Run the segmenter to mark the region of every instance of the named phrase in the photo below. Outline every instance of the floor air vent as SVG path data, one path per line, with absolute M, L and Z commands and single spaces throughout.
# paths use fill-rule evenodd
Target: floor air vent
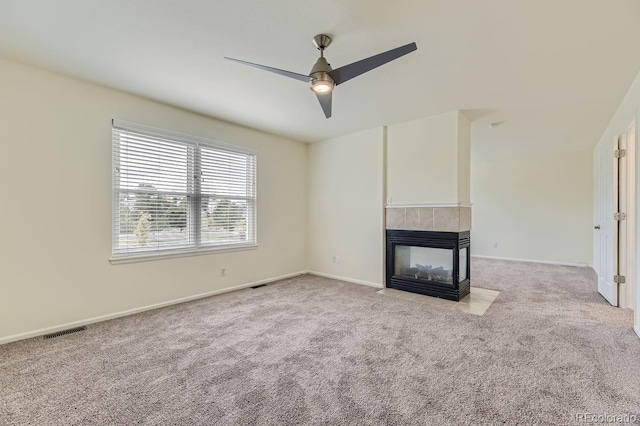
M 78 332 L 86 330 L 88 328 L 85 326 L 81 326 L 83 327 L 78 327 L 65 330 L 54 333 L 48 334 L 43 336 L 44 339 L 49 339 L 61 336 Z
M 261 287 L 265 287 L 267 285 L 265 284 L 261 284 L 259 285 L 258 285 L 250 287 L 252 289 L 256 289 Z

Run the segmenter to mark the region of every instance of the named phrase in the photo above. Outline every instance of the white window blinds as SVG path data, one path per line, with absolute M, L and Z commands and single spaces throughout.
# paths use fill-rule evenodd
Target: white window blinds
M 190 136 L 117 120 L 113 120 L 113 257 L 117 258 L 252 246 L 256 245 L 256 152 L 250 149 L 228 145 Z

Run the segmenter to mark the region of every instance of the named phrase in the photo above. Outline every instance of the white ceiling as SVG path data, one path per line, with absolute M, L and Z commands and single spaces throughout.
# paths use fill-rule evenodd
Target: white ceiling
M 0 54 L 236 123 L 307 142 L 312 142 L 361 130 L 460 109 L 471 118 L 474 160 L 534 154 L 554 150 L 589 149 L 595 145 L 640 67 L 640 1 L 634 0 L 404 0 L 374 2 L 365 0 L 0 0 Z M 415 41 L 419 50 L 335 88 L 332 119 L 326 120 L 313 93 L 301 82 L 223 60 L 227 56 L 307 74 L 319 54 L 310 41 L 316 33 L 330 34 L 334 41 L 325 54 L 334 68 Z M 502 126 L 489 130 L 487 123 L 505 120 Z

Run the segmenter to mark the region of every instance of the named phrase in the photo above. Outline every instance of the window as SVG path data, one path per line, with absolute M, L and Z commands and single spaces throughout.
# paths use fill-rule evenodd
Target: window
M 113 260 L 214 250 L 251 247 L 256 245 L 256 153 L 252 150 L 135 124 L 114 120 L 112 128 L 113 144 Z

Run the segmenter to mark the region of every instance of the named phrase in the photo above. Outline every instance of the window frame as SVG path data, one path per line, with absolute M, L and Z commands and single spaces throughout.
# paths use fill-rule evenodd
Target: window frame
M 122 120 L 112 119 L 112 130 L 112 233 L 111 256 L 109 260 L 112 264 L 127 263 L 227 252 L 248 250 L 258 248 L 257 231 L 257 218 L 258 202 L 257 185 L 258 153 L 256 149 L 226 143 Z M 120 195 L 128 191 L 120 188 L 120 140 L 119 133 L 124 131 L 139 134 L 152 138 L 163 139 L 194 150 L 196 160 L 187 162 L 186 170 L 187 178 L 202 167 L 201 153 L 206 150 L 222 153 L 240 154 L 252 159 L 251 166 L 246 167 L 246 172 L 251 175 L 247 185 L 249 189 L 246 199 L 246 222 L 248 242 L 229 242 L 217 244 L 203 244 L 201 240 L 204 230 L 201 224 L 202 200 L 206 198 L 212 199 L 211 194 L 203 193 L 199 184 L 194 185 L 192 194 L 185 193 L 187 208 L 187 223 L 185 230 L 194 241 L 178 248 L 157 248 L 147 250 L 119 251 L 120 225 Z

